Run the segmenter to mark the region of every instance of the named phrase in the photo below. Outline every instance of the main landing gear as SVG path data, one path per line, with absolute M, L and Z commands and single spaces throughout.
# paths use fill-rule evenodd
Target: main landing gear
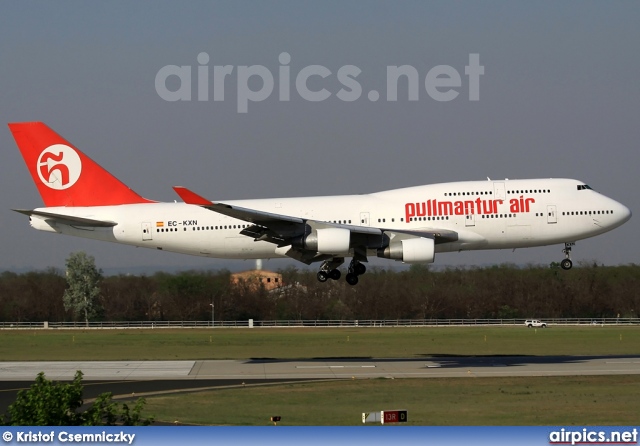
M 335 258 L 323 262 L 317 274 L 318 281 L 325 282 L 329 279 L 335 280 L 339 280 L 342 274 L 337 268 L 344 262 L 344 258 Z M 366 272 L 366 266 L 357 260 L 353 259 L 350 263 L 347 274 L 345 278 L 348 284 L 355 285 L 358 283 L 358 277 Z
M 570 258 L 571 248 L 576 244 L 572 242 L 570 243 L 565 243 L 565 247 L 562 251 L 565 255 L 565 259 L 563 259 L 560 263 L 561 268 L 565 270 L 567 270 L 571 269 L 573 264 Z
M 356 285 L 358 282 L 358 277 L 366 272 L 366 266 L 354 258 L 350 263 L 350 264 L 346 278 L 347 283 L 351 285 Z
M 344 262 L 344 258 L 332 258 L 334 259 L 324 261 L 321 266 L 317 274 L 317 279 L 321 282 L 325 282 L 329 279 L 335 280 L 339 280 L 341 277 L 341 272 L 337 268 Z

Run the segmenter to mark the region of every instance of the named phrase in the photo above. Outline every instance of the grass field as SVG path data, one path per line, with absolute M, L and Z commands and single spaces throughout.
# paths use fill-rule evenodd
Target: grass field
M 409 409 L 409 425 L 450 425 L 637 424 L 640 407 L 640 375 L 624 376 L 597 376 L 525 378 L 375 379 L 288 384 L 258 387 L 252 386 L 147 398 L 146 415 L 154 415 L 159 421 L 195 424 L 266 425 L 271 415 L 281 415 L 283 425 L 353 425 L 361 423 L 361 413 L 386 409 Z M 441 327 L 435 328 L 259 329 L 105 330 L 0 330 L 0 361 L 71 360 L 141 360 L 278 358 L 283 359 L 335 358 L 420 358 L 433 356 L 542 355 L 640 355 L 640 327 L 618 326 L 590 326 L 586 327 L 554 327 L 536 330 L 523 327 Z
M 277 415 L 282 417 L 281 425 L 360 425 L 362 412 L 402 409 L 408 410 L 408 425 L 636 425 L 640 411 L 640 375 L 623 376 L 545 377 L 523 378 L 379 379 L 288 384 L 271 387 L 246 387 L 149 398 L 145 410 L 161 421 L 213 425 L 269 425 L 270 416 Z
M 0 330 L 0 360 L 9 361 L 64 360 L 147 360 L 267 358 L 290 359 L 323 358 L 415 358 L 445 355 L 629 355 L 640 354 L 640 327 L 626 326 L 588 326 L 584 327 L 556 327 L 535 330 L 522 327 L 478 327 L 314 329 L 310 328 L 278 329 L 261 329 L 101 330 Z

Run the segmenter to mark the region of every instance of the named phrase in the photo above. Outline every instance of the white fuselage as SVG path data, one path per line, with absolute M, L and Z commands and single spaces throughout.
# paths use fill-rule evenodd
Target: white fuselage
M 631 213 L 624 205 L 592 190 L 577 180 L 563 179 L 533 179 L 529 180 L 477 181 L 436 184 L 399 189 L 370 194 L 356 195 L 221 201 L 227 204 L 277 214 L 348 225 L 400 230 L 451 230 L 458 233 L 458 241 L 436 244 L 436 252 L 531 247 L 570 242 L 598 235 L 618 227 L 630 218 Z M 31 215 L 31 225 L 37 229 L 94 239 L 207 257 L 238 259 L 249 259 L 282 257 L 287 250 L 265 241 L 257 241 L 240 233 L 249 223 L 226 216 L 198 206 L 181 203 L 148 203 L 111 206 L 42 208 L 37 210 L 93 219 L 115 221 L 117 225 L 106 228 L 92 228 L 51 222 L 40 216 Z

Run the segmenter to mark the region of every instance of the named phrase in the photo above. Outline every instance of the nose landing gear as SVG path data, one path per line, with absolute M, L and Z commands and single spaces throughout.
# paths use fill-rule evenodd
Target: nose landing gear
M 568 242 L 564 244 L 566 245 L 562 251 L 565 255 L 565 259 L 563 259 L 560 263 L 561 268 L 565 270 L 568 270 L 572 268 L 573 264 L 570 258 L 570 255 L 572 247 L 576 244 L 572 242 Z

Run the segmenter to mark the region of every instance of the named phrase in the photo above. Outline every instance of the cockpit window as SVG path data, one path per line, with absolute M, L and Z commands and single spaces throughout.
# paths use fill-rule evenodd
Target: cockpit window
M 590 186 L 586 185 L 578 185 L 577 188 L 579 190 L 592 190 L 592 188 Z

